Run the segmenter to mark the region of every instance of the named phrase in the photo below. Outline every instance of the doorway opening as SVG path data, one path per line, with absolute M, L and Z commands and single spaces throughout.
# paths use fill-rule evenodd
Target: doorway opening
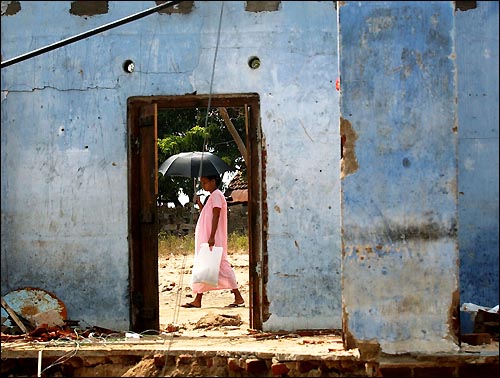
M 159 230 L 158 207 L 159 180 L 158 165 L 158 118 L 164 110 L 197 109 L 207 109 L 210 101 L 211 108 L 240 108 L 244 113 L 246 134 L 244 139 L 247 154 L 245 158 L 248 192 L 247 210 L 248 244 L 249 326 L 254 329 L 262 329 L 262 324 L 269 317 L 265 290 L 267 261 L 266 238 L 267 211 L 264 186 L 265 172 L 265 151 L 261 136 L 259 98 L 257 94 L 229 94 L 227 95 L 199 95 L 132 97 L 128 99 L 127 110 L 129 168 L 128 172 L 129 194 L 128 207 L 129 213 L 130 313 L 131 329 L 137 332 L 153 329 L 159 330 L 160 324 L 159 282 L 158 273 L 158 236 Z

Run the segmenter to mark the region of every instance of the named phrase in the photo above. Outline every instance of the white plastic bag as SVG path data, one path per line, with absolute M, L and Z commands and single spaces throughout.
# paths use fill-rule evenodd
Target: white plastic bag
M 191 283 L 205 283 L 214 286 L 218 286 L 218 278 L 223 248 L 214 246 L 210 249 L 208 243 L 202 243 L 199 250 L 194 259 L 192 271 L 192 276 Z

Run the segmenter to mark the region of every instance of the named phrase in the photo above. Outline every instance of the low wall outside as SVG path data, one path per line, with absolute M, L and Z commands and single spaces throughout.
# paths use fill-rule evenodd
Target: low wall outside
M 159 231 L 170 235 L 184 236 L 194 232 L 199 213 L 197 209 L 193 209 L 189 206 L 184 207 L 170 208 L 162 206 L 158 206 Z M 248 208 L 246 204 L 238 204 L 236 205 L 228 206 L 228 233 L 239 233 L 244 234 L 248 233 Z

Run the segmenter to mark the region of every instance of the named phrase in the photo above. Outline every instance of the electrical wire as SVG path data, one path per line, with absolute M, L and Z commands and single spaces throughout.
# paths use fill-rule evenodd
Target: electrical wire
M 173 6 L 182 2 L 182 1 L 177 0 L 175 1 L 169 1 L 160 4 L 154 7 L 138 13 L 107 24 L 106 24 L 94 29 L 60 41 L 55 43 L 38 49 L 24 54 L 20 56 L 1 62 L 0 66 L 3 68 L 45 53 L 70 44 L 83 39 L 125 24 L 155 13 L 165 8 Z
M 221 1 L 221 6 L 218 27 L 217 37 L 211 76 L 210 82 L 206 116 L 205 119 L 205 131 L 208 126 L 208 120 L 212 97 L 213 83 L 218 52 L 218 50 L 220 43 L 220 37 L 223 13 L 224 5 L 224 1 Z M 183 255 L 183 261 L 179 281 L 179 288 L 177 292 L 176 299 L 173 324 L 177 324 L 180 308 L 180 304 L 183 285 L 183 280 L 186 258 L 186 254 Z M 168 348 L 165 354 L 165 362 L 162 371 L 161 376 L 164 376 L 168 361 L 168 358 L 173 341 L 174 336 L 174 332 L 171 332 Z M 204 138 L 202 149 L 202 154 L 200 162 L 199 174 L 198 177 L 201 177 L 202 173 L 203 153 L 205 152 L 206 140 L 206 132 Z M 195 185 L 195 195 L 196 193 L 196 183 Z
M 214 78 L 216 63 L 220 41 L 220 36 L 222 20 L 224 4 L 224 1 L 221 1 L 221 7 L 219 21 L 217 38 L 215 50 L 211 76 L 207 109 L 205 120 L 205 126 L 204 124 L 205 131 L 208 127 L 208 121 L 210 108 L 211 106 L 213 82 Z M 201 157 L 199 173 L 198 177 L 201 177 L 202 173 L 203 154 L 206 148 L 206 141 L 207 137 L 205 132 L 204 139 L 202 150 L 202 157 Z
M 181 266 L 181 271 L 179 279 L 178 287 L 177 292 L 175 306 L 174 308 L 173 325 L 177 324 L 179 315 L 181 298 L 181 294 L 183 286 L 184 273 L 186 264 L 187 255 L 185 252 L 183 255 L 183 260 Z
M 56 360 L 51 364 L 43 369 L 38 376 L 40 376 L 47 370 L 57 365 L 62 364 L 70 359 L 75 356 L 78 352 L 80 348 L 80 344 L 78 342 L 74 342 L 76 343 L 76 348 L 64 354 Z

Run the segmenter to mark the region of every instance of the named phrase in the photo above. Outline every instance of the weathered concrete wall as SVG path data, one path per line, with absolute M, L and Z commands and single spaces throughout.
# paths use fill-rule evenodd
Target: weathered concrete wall
M 343 306 L 348 343 L 375 341 L 387 352 L 448 350 L 457 347 L 452 324 L 460 286 L 463 301 L 487 302 L 498 298 L 498 238 L 498 171 L 498 129 L 498 2 L 478 2 L 478 9 L 454 13 L 454 2 L 341 2 L 338 31 L 334 2 L 258 2 L 245 10 L 246 1 L 225 2 L 213 93 L 259 93 L 261 101 L 263 140 L 267 153 L 266 168 L 268 277 L 267 290 L 271 316 L 264 324 L 264 330 L 340 328 Z M 130 320 L 128 288 L 127 99 L 132 96 L 179 95 L 187 93 L 209 93 L 221 2 L 186 2 L 175 15 L 162 12 L 2 69 L 1 188 L 1 233 L 2 293 L 28 285 L 52 291 L 67 305 L 70 318 L 115 329 L 128 329 Z M 2 2 L 2 61 L 153 7 L 155 2 L 100 2 L 93 8 L 67 1 L 55 2 Z M 339 117 L 347 139 L 342 186 L 344 222 L 341 229 Z M 334 85 L 338 73 L 338 41 L 341 50 L 342 104 Z M 135 61 L 135 72 L 127 75 L 121 67 L 126 58 Z M 254 55 L 261 59 L 261 68 L 252 71 L 246 62 Z M 341 230 L 344 238 L 343 280 L 341 289 Z M 459 26 L 455 65 L 455 20 Z M 457 160 L 460 171 L 457 196 Z M 456 223 L 461 227 L 457 244 Z M 457 263 L 461 263 L 460 285 Z
M 480 1 L 475 8 L 456 12 L 456 43 L 458 78 L 459 151 L 459 237 L 460 259 L 460 287 L 461 303 L 471 302 L 483 306 L 492 307 L 498 304 L 499 296 L 498 278 L 499 274 L 499 175 L 498 171 L 499 163 L 499 2 Z
M 209 94 L 221 2 L 196 1 L 185 13 L 153 15 L 2 69 L 2 181 L 1 186 L 2 226 L 2 293 L 24 286 L 36 286 L 53 292 L 67 305 L 70 318 L 115 329 L 128 329 L 130 320 L 128 286 L 127 121 L 127 98 L 133 96 L 199 94 Z M 335 80 L 338 75 L 336 14 L 333 2 L 282 2 L 275 11 L 246 11 L 244 1 L 224 2 L 220 41 L 212 93 L 260 93 L 262 126 L 267 157 L 267 173 L 269 279 L 267 290 L 272 315 L 264 325 L 265 329 L 341 328 L 340 254 L 339 111 Z M 2 14 L 2 61 L 153 7 L 154 1 L 108 2 L 108 8 L 84 9 L 72 6 L 71 2 L 21 2 Z M 127 58 L 135 61 L 135 73 L 126 74 L 121 65 Z M 259 69 L 251 70 L 247 63 L 250 56 L 258 56 L 262 62 Z
M 326 328 L 341 328 L 340 249 L 340 154 L 338 93 L 335 89 L 335 80 L 338 74 L 337 63 L 337 31 L 336 14 L 333 2 L 313 2 L 306 6 L 293 2 L 282 2 L 282 10 L 289 9 L 293 13 L 294 25 L 285 31 L 280 25 L 275 25 L 278 37 L 269 48 L 269 56 L 263 63 L 264 67 L 273 61 L 276 65 L 270 69 L 270 75 L 260 84 L 268 88 L 271 83 L 273 88 L 263 91 L 262 104 L 262 116 L 267 152 L 267 185 L 269 273 L 267 293 L 270 304 L 271 317 L 264 325 L 266 330 Z M 282 47 L 286 51 L 280 56 L 275 55 Z
M 345 336 L 349 344 L 372 342 L 380 344 L 382 351 L 389 353 L 416 351 L 444 351 L 457 349 L 457 341 L 453 334 L 452 313 L 458 306 L 457 185 L 457 143 L 456 76 L 454 49 L 454 2 L 347 2 L 339 8 L 341 95 L 341 114 L 354 142 L 356 166 L 342 181 L 343 277 L 342 275 Z

